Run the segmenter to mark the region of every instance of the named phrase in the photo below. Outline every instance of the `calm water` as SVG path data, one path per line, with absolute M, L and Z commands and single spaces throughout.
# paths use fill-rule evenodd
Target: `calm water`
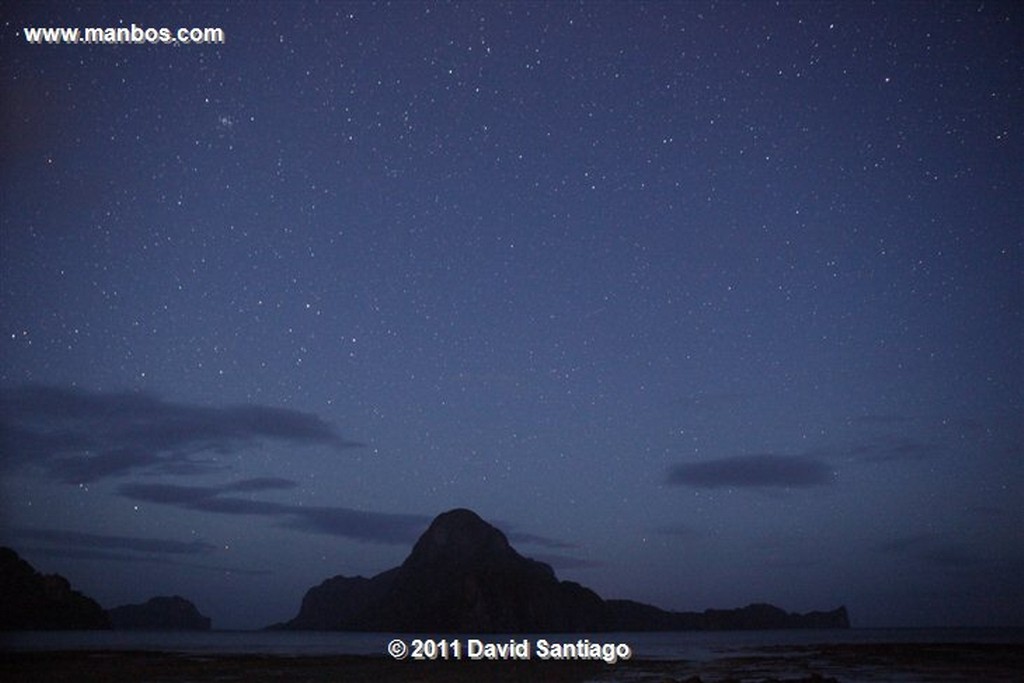
M 0 634 L 0 650 L 142 650 L 215 654 L 263 654 L 301 656 L 347 654 L 386 654 L 386 645 L 397 635 L 388 633 L 293 632 L 275 631 L 144 632 L 114 631 L 89 632 L 20 632 Z M 804 645 L 850 643 L 1003 643 L 1024 644 L 1024 629 L 852 629 L 848 630 L 799 630 L 708 632 L 643 632 L 522 636 L 463 635 L 457 637 L 464 642 L 473 636 L 487 642 L 508 642 L 509 638 L 535 640 L 543 636 L 551 642 L 575 642 L 582 636 L 599 643 L 625 643 L 632 649 L 634 658 L 702 661 L 715 659 L 730 650 L 785 645 Z M 407 643 L 417 636 L 400 634 Z

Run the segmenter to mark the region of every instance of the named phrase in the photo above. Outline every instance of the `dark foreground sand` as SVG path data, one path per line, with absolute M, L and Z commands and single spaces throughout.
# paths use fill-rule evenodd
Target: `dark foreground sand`
M 438 662 L 396 661 L 384 657 L 360 656 L 299 657 L 241 655 L 206 655 L 145 652 L 0 652 L 0 680 L 10 683 L 47 681 L 55 683 L 70 682 L 234 683 L 263 683 L 271 681 L 313 683 L 349 681 L 451 681 L 455 682 L 498 681 L 684 681 L 688 683 L 765 682 L 779 681 L 811 683 L 815 681 L 915 683 L 982 681 L 986 683 L 1018 682 L 1024 680 L 1024 645 L 977 644 L 858 644 L 844 645 L 787 647 L 723 652 L 719 658 L 709 662 L 631 660 L 610 665 L 600 662 L 501 661 L 497 662 L 461 661 Z

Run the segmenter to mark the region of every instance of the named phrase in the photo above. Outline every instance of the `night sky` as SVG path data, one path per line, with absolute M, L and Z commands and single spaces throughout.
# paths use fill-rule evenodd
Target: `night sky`
M 466 506 L 505 531 L 516 548 L 601 594 L 690 611 L 768 601 L 795 612 L 847 605 L 855 626 L 1021 625 L 1024 609 L 1024 111 L 1024 14 L 1016 2 L 939 3 L 508 3 L 11 4 L 3 11 L 0 242 L 0 461 L 3 469 L 0 538 L 43 572 L 59 572 L 106 607 L 172 594 L 186 595 L 221 628 L 254 628 L 294 617 L 305 590 L 332 575 L 371 575 L 399 564 L 435 514 Z M 222 45 L 29 45 L 23 27 L 131 25 L 222 27 Z

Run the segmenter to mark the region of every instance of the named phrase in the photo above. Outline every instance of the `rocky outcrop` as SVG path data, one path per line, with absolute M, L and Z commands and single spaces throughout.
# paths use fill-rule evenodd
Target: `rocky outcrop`
M 372 577 L 335 577 L 308 591 L 298 615 L 283 628 L 412 632 L 503 632 L 604 630 L 605 604 L 597 594 L 575 583 L 559 581 L 550 566 L 522 556 L 512 548 L 504 534 L 468 510 L 458 509 L 439 515 L 421 537 L 402 566 Z
M 392 580 L 398 569 L 398 567 L 370 578 L 360 576 L 352 577 L 337 576 L 326 580 L 319 585 L 310 589 L 304 597 L 297 617 L 281 627 L 314 630 L 360 630 L 372 607 L 384 599 L 391 586 Z
M 211 620 L 200 613 L 194 604 L 179 595 L 168 597 L 154 597 L 145 603 L 120 606 L 107 611 L 113 628 L 119 630 L 188 630 L 201 631 L 210 630 Z
M 811 612 L 803 614 L 789 613 L 770 604 L 756 603 L 742 608 L 731 610 L 707 610 L 700 614 L 700 628 L 707 630 L 759 630 L 782 629 L 815 629 L 846 628 L 850 626 L 846 608 L 841 607 L 829 612 Z
M 72 589 L 67 579 L 57 574 L 41 575 L 11 548 L 0 548 L 0 630 L 73 630 L 110 629 L 110 622 L 106 613 L 95 601 Z
M 618 600 L 605 601 L 591 590 L 573 582 L 559 581 L 549 565 L 522 556 L 512 548 L 504 534 L 467 509 L 456 509 L 438 516 L 417 542 L 403 565 L 369 578 L 336 576 L 307 591 L 297 617 L 272 628 L 325 630 L 450 633 L 492 633 L 673 630 L 708 630 L 797 628 L 849 628 L 845 607 L 826 613 L 791 614 L 770 605 L 757 604 L 735 610 L 708 610 L 702 613 L 671 612 L 637 602 Z

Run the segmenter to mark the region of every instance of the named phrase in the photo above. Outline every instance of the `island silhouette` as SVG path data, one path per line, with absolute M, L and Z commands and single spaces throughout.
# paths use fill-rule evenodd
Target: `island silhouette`
M 605 600 L 592 590 L 577 583 L 559 580 L 549 565 L 520 555 L 510 544 L 505 534 L 469 509 L 453 509 L 436 517 L 401 565 L 369 578 L 334 576 L 307 591 L 296 617 L 271 629 L 449 633 L 500 633 L 776 629 L 809 628 L 850 628 L 846 607 L 824 612 L 790 613 L 769 604 L 753 604 L 737 609 L 709 609 L 702 612 L 676 612 L 629 600 Z
M 401 565 L 369 578 L 335 576 L 308 590 L 295 618 L 267 629 L 419 633 L 554 633 L 631 631 L 814 629 L 848 629 L 850 625 L 846 608 L 796 614 L 762 602 L 735 609 L 708 609 L 702 612 L 669 611 L 636 601 L 607 599 L 577 582 L 559 580 L 550 565 L 521 555 L 510 544 L 505 534 L 469 509 L 453 509 L 436 517 Z M 143 604 L 103 609 L 94 600 L 74 590 L 64 576 L 40 574 L 10 548 L 0 548 L 0 630 L 138 629 L 209 630 L 211 621 L 181 596 L 156 597 Z
M 72 589 L 70 582 L 59 574 L 42 575 L 10 548 L 1 547 L 0 555 L 0 631 L 33 630 L 103 630 L 112 628 L 109 616 L 96 601 Z
M 0 546 L 0 631 L 83 630 L 154 630 L 161 631 L 184 630 L 194 631 L 211 630 L 211 620 L 200 613 L 193 603 L 180 596 L 156 596 L 141 604 L 122 605 L 105 610 L 93 599 L 73 589 L 66 578 L 58 574 L 43 575 L 10 548 Z

